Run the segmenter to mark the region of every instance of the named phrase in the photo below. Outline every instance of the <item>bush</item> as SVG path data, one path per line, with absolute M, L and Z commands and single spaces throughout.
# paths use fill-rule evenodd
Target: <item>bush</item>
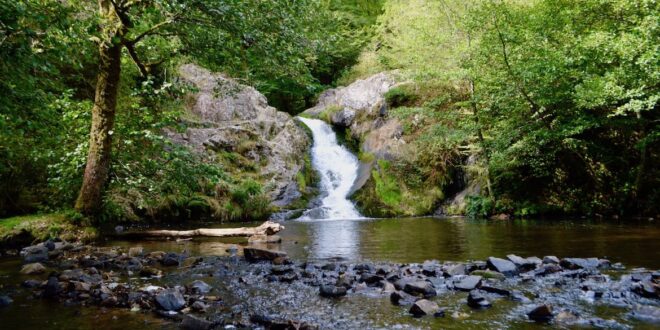
M 410 85 L 403 85 L 392 88 L 384 94 L 385 99 L 389 107 L 398 107 L 402 106 L 409 105 L 416 101 L 417 97 L 411 89 Z

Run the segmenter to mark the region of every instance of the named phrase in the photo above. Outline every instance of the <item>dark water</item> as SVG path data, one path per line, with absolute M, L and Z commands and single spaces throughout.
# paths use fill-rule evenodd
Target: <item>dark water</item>
M 432 259 L 457 261 L 482 260 L 489 256 L 504 256 L 511 253 L 523 256 L 540 256 L 549 255 L 583 257 L 607 257 L 613 262 L 621 262 L 628 267 L 660 268 L 660 224 L 652 221 L 597 222 L 580 220 L 552 221 L 531 220 L 487 221 L 459 219 L 415 218 L 342 221 L 285 222 L 286 230 L 280 233 L 284 243 L 271 247 L 284 250 L 295 260 L 340 260 L 350 262 L 364 260 L 410 263 Z M 318 289 L 301 287 L 293 291 L 289 288 L 272 286 L 265 291 L 262 287 L 247 297 L 263 305 L 274 304 L 270 308 L 286 317 L 299 319 L 312 315 L 319 319 L 328 318 L 344 320 L 346 328 L 392 328 L 517 329 L 544 328 L 525 319 L 523 308 L 508 300 L 498 300 L 491 309 L 476 312 L 465 305 L 465 293 L 453 292 L 437 297 L 438 303 L 461 315 L 461 320 L 453 317 L 412 319 L 406 309 L 391 305 L 387 296 L 369 296 L 357 295 L 336 301 L 318 297 Z M 30 277 L 18 274 L 21 263 L 18 258 L 0 259 L 0 291 L 14 296 L 15 303 L 7 308 L 0 308 L 0 329 L 176 329 L 179 325 L 157 318 L 152 313 L 93 307 L 70 307 L 30 297 L 27 290 L 21 289 L 19 284 Z M 148 251 L 188 252 L 192 255 L 226 255 L 229 244 L 245 244 L 245 239 L 222 240 L 205 238 L 182 242 L 171 240 L 107 241 L 100 244 L 110 246 L 141 246 Z M 586 304 L 579 306 L 585 313 L 619 321 L 631 328 L 652 329 L 658 326 L 628 319 L 624 311 L 616 308 Z M 297 297 L 293 301 L 304 301 L 303 306 L 287 307 L 286 302 L 292 299 L 275 302 L 286 295 Z M 219 279 L 210 277 L 203 279 L 216 288 L 223 286 Z M 193 278 L 184 278 L 178 283 L 188 283 Z M 155 281 L 155 285 L 169 284 Z M 210 228 L 218 225 L 203 224 Z

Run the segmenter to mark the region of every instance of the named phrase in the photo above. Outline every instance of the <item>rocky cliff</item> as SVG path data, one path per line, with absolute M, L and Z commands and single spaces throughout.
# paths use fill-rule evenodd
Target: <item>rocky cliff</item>
M 166 136 L 174 142 L 191 148 L 195 151 L 204 155 L 211 161 L 221 162 L 227 172 L 233 176 L 248 177 L 262 184 L 266 194 L 275 206 L 284 207 L 295 202 L 301 197 L 305 187 L 299 187 L 300 173 L 312 170 L 306 167 L 305 159 L 311 145 L 310 138 L 303 129 L 291 116 L 268 105 L 266 97 L 253 88 L 241 84 L 236 81 L 193 64 L 187 64 L 179 67 L 179 75 L 183 82 L 190 84 L 195 91 L 187 101 L 186 127 L 184 131 L 166 130 Z

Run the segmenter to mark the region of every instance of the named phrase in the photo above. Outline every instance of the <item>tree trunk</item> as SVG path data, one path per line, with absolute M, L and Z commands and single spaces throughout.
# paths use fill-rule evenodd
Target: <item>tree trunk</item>
M 263 236 L 272 235 L 284 229 L 284 226 L 275 222 L 267 221 L 257 227 L 224 228 L 220 229 L 214 229 L 202 228 L 191 230 L 185 230 L 181 231 L 173 230 L 154 230 L 118 233 L 119 236 L 130 238 L 131 237 L 141 238 L 148 237 L 173 237 L 184 238 L 204 236 L 207 237 L 242 237 Z
M 90 135 L 88 156 L 81 189 L 75 207 L 80 212 L 86 215 L 94 215 L 101 208 L 104 187 L 106 183 L 110 166 L 111 146 L 116 107 L 118 87 L 121 69 L 121 44 L 111 44 L 104 42 L 99 45 L 100 63 L 96 88 L 94 105 L 92 111 L 92 123 Z

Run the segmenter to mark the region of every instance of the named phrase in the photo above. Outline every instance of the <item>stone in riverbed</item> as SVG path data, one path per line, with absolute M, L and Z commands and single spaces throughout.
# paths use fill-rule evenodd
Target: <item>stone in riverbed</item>
M 182 294 L 176 289 L 166 289 L 157 294 L 155 298 L 156 301 L 161 308 L 167 311 L 176 311 L 182 309 L 185 305 L 185 300 Z
M 205 319 L 188 314 L 184 316 L 182 323 L 180 324 L 180 328 L 188 330 L 205 330 L 210 329 L 214 324 Z
M 479 288 L 480 290 L 488 292 L 493 293 L 504 296 L 510 296 L 511 294 L 512 293 L 508 290 L 495 287 L 488 285 L 481 285 Z
M 427 315 L 432 315 L 436 317 L 443 317 L 445 313 L 444 309 L 440 308 L 437 303 L 424 299 L 420 299 L 414 303 L 411 307 L 409 311 L 414 317 L 421 317 Z
M 130 247 L 128 251 L 128 256 L 131 257 L 138 257 L 143 255 L 143 248 L 141 247 Z
M 482 278 L 483 277 L 479 276 L 470 275 L 462 279 L 457 283 L 454 284 L 454 288 L 458 290 L 465 291 L 470 291 L 478 287 L 481 283 Z
M 413 295 L 423 295 L 425 299 L 431 297 L 436 296 L 436 291 L 432 283 L 425 281 L 415 281 L 411 282 L 406 282 L 402 290 L 407 293 Z
M 173 253 L 168 253 L 162 258 L 161 262 L 163 266 L 171 267 L 172 266 L 178 266 L 179 264 L 179 257 L 177 254 Z
M 52 298 L 57 297 L 57 296 L 61 290 L 61 288 L 59 282 L 57 278 L 53 276 L 50 276 L 48 280 L 44 289 L 43 293 L 43 297 L 48 298 Z
M 13 300 L 9 297 L 5 295 L 0 295 L 0 307 L 5 307 L 13 303 Z
M 20 272 L 21 274 L 28 275 L 40 274 L 45 272 L 46 268 L 40 263 L 31 263 L 23 266 Z
M 597 258 L 565 258 L 560 261 L 560 264 L 563 268 L 572 270 L 583 269 L 595 269 L 599 267 L 600 263 Z
M 660 324 L 660 307 L 653 306 L 647 305 L 635 305 L 632 310 L 630 314 L 633 318 L 647 322 L 656 324 Z
M 487 265 L 489 269 L 494 270 L 508 277 L 517 274 L 517 269 L 516 265 L 512 262 L 508 260 L 503 259 L 494 257 L 489 257 L 487 260 Z
M 400 291 L 395 291 L 390 294 L 390 300 L 393 305 L 408 305 L 412 304 L 415 300 L 415 297 L 411 296 L 404 292 Z
M 535 269 L 537 265 L 535 261 L 536 260 L 529 260 L 513 254 L 509 254 L 508 256 L 507 254 L 507 259 L 514 263 L 519 270 L 524 271 L 522 272 L 527 271 Z
M 262 261 L 271 261 L 279 257 L 286 257 L 287 255 L 285 252 L 266 249 L 251 247 L 245 247 L 244 250 L 244 255 L 247 261 L 251 262 Z
M 633 284 L 632 291 L 643 297 L 650 298 L 660 299 L 660 285 L 656 284 L 649 280 L 644 280 Z
M 212 287 L 203 281 L 199 280 L 194 280 L 189 286 L 192 292 L 196 294 L 201 294 L 203 295 L 209 293 L 212 289 Z
M 493 305 L 477 290 L 472 290 L 468 295 L 467 299 L 467 303 L 470 307 L 478 309 L 491 307 Z
M 48 261 L 49 257 L 49 252 L 48 248 L 42 245 L 36 245 L 34 246 L 27 247 L 21 250 L 20 254 L 23 258 L 25 263 L 30 263 L 43 262 Z
M 485 279 L 491 279 L 504 280 L 505 278 L 504 274 L 491 270 L 475 270 L 470 273 L 471 275 L 480 276 Z
M 320 288 L 320 295 L 323 297 L 329 297 L 331 298 L 345 296 L 347 293 L 347 289 L 344 287 L 340 287 L 332 285 L 321 285 Z
M 459 275 L 465 275 L 466 273 L 466 268 L 465 264 L 457 264 L 455 265 L 448 266 L 444 269 L 443 274 L 443 276 L 448 277 Z
M 548 322 L 553 318 L 552 307 L 552 306 L 547 304 L 543 304 L 536 307 L 528 313 L 527 314 L 528 318 L 533 321 L 541 323 Z

